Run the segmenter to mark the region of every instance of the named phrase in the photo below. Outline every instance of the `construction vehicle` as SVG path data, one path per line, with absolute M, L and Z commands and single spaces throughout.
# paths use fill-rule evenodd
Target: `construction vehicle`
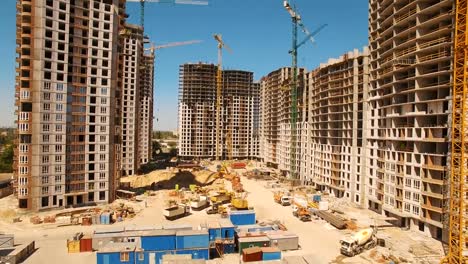
M 236 210 L 248 210 L 249 208 L 247 199 L 247 193 L 242 193 L 244 194 L 237 194 L 236 196 L 232 196 L 231 203 L 232 208 Z
M 375 228 L 367 228 L 359 231 L 351 235 L 349 235 L 340 240 L 341 248 L 340 250 L 342 254 L 347 256 L 352 257 L 361 253 L 365 250 L 371 249 L 377 245 L 376 230 Z
M 302 221 L 311 221 L 311 215 L 308 209 L 308 202 L 306 198 L 302 196 L 296 194 L 293 198 L 293 202 L 292 207 L 293 211 L 293 215 L 298 218 Z
M 227 212 L 226 207 L 218 203 L 214 203 L 211 208 L 210 208 L 206 210 L 207 214 L 219 214 L 223 217 L 225 217 L 227 216 Z
M 225 190 L 222 190 L 218 192 L 219 193 L 215 195 L 210 197 L 212 204 L 216 204 L 217 203 L 222 204 L 229 203 L 231 200 L 231 193 L 230 193 Z
M 204 195 L 199 195 L 199 196 L 195 198 L 190 201 L 190 207 L 194 210 L 198 211 L 203 209 L 209 206 L 209 204 L 208 197 Z
M 275 192 L 274 195 L 274 201 L 277 203 L 281 204 L 283 206 L 287 206 L 291 205 L 291 202 L 292 198 L 288 193 L 282 192 Z
M 163 214 L 167 220 L 174 220 L 180 218 L 184 216 L 187 216 L 190 212 L 190 207 L 184 204 L 179 204 L 177 205 L 168 207 L 163 210 Z

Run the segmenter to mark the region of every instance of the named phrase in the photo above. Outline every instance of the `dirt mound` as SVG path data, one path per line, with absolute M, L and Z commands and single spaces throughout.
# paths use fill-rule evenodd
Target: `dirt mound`
M 168 189 L 172 189 L 177 184 L 179 184 L 179 187 L 189 187 L 189 185 L 194 184 L 202 186 L 211 184 L 215 179 L 216 173 L 206 170 L 190 172 L 191 171 L 182 171 L 178 172 L 174 171 L 162 170 L 164 171 L 154 171 L 148 174 L 139 176 L 131 176 L 122 178 L 120 182 L 129 183 L 132 188 L 141 188 L 148 187 L 156 185 L 160 188 Z

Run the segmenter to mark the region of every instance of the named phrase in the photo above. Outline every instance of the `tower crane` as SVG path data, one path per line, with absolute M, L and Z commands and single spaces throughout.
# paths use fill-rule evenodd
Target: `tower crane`
M 296 10 L 296 8 L 291 6 L 288 1 L 289 0 L 284 0 L 283 4 L 286 11 L 290 14 L 292 21 L 292 48 L 289 52 L 292 56 L 292 83 L 290 83 L 291 89 L 291 118 L 290 122 L 291 126 L 291 133 L 290 162 L 290 176 L 292 179 L 297 178 L 296 173 L 296 159 L 295 155 L 296 149 L 296 143 L 297 133 L 296 129 L 297 119 L 297 90 L 298 72 L 297 61 L 298 49 L 303 45 L 309 40 L 313 43 L 315 43 L 314 36 L 320 32 L 328 24 L 323 24 L 314 31 L 310 33 L 303 23 L 301 17 Z M 306 36 L 305 39 L 298 43 L 297 39 L 298 35 L 298 27 L 300 27 L 303 32 Z
M 217 44 L 218 50 L 218 60 L 216 80 L 216 126 L 215 155 L 217 161 L 221 159 L 220 149 L 221 139 L 221 109 L 222 87 L 222 49 L 224 48 L 230 52 L 232 50 L 223 42 L 221 34 L 216 34 L 212 37 L 217 41 L 218 45 Z M 228 142 L 228 156 L 231 156 L 231 152 L 232 143 Z M 227 140 L 230 141 L 230 131 L 228 131 Z M 228 158 L 231 159 L 231 157 Z
M 452 99 L 452 116 L 451 139 L 450 194 L 450 202 L 448 214 L 449 214 L 449 230 L 448 253 L 441 263 L 455 264 L 468 263 L 467 233 L 468 223 L 468 167 L 468 108 L 467 104 L 468 88 L 467 86 L 468 70 L 466 62 L 468 61 L 468 33 L 467 29 L 468 9 L 468 5 L 467 0 L 455 0 L 455 27 L 453 43 L 453 76 Z
M 144 29 L 144 14 L 145 4 L 146 2 L 153 3 L 159 3 L 178 4 L 197 5 L 208 5 L 208 2 L 204 1 L 192 0 L 127 0 L 127 2 L 139 2 L 140 4 L 140 24 Z
M 155 50 L 167 48 L 179 46 L 188 45 L 199 43 L 203 42 L 200 40 L 190 40 L 192 41 L 174 42 L 161 45 L 155 46 L 154 43 L 148 48 L 145 48 L 145 50 L 148 50 L 152 52 L 153 54 L 155 51 Z

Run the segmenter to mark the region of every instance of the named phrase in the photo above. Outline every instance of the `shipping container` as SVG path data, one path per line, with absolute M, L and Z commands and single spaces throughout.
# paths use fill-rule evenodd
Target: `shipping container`
M 208 248 L 205 248 L 201 249 L 190 249 L 178 250 L 177 249 L 176 254 L 181 254 L 185 255 L 186 254 L 190 254 L 193 260 L 194 259 L 201 259 L 208 260 L 209 258 L 209 250 Z
M 261 261 L 262 259 L 262 251 L 260 247 L 250 247 L 242 250 L 242 261 L 244 262 Z
M 280 260 L 281 258 L 281 251 L 279 248 L 275 247 L 263 247 L 261 248 L 262 252 L 262 259 L 263 261 L 276 260 Z
M 296 234 L 286 231 L 274 231 L 276 232 L 271 232 L 267 233 L 267 237 L 271 240 L 270 241 L 271 246 L 277 247 L 281 250 L 297 250 L 299 247 L 299 238 Z
M 93 250 L 92 245 L 92 238 L 89 236 L 83 236 L 80 241 L 80 252 L 89 252 Z
M 258 236 L 254 237 L 242 237 L 238 238 L 238 247 L 239 253 L 242 253 L 242 250 L 246 248 L 253 247 L 266 247 L 270 246 L 270 240 L 268 237 L 264 236 Z
M 255 211 L 251 210 L 243 210 L 239 211 L 231 211 L 229 214 L 229 218 L 233 225 L 246 225 L 255 224 L 256 222 Z
M 67 243 L 68 253 L 79 253 L 80 251 L 80 240 L 67 240 Z
M 170 230 L 155 230 L 151 231 L 141 231 L 141 248 L 146 251 L 153 251 L 172 250 L 176 249 L 176 231 Z
M 204 230 L 191 230 L 189 231 L 178 231 L 176 234 L 176 248 L 179 249 L 202 248 L 208 248 L 209 246 L 209 236 L 208 231 Z

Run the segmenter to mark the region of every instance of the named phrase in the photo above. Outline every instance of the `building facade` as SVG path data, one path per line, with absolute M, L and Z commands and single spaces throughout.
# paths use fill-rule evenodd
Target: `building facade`
M 306 74 L 306 91 L 303 96 L 309 96 L 307 101 L 308 107 L 304 110 L 309 112 L 304 115 L 303 122 L 302 151 L 301 178 L 304 182 L 314 185 L 318 190 L 329 193 L 339 198 L 344 197 L 358 204 L 365 203 L 365 191 L 366 139 L 367 135 L 365 125 L 367 111 L 365 102 L 367 96 L 369 81 L 369 50 L 365 48 L 361 53 L 357 50 L 349 52 L 337 59 L 331 59 L 326 63 L 321 64 L 318 68 Z
M 154 91 L 153 93 L 154 81 L 154 50 L 150 53 L 146 52 L 143 55 L 140 76 L 140 90 L 139 119 L 140 117 L 139 126 L 139 137 L 138 141 L 139 147 L 138 146 L 139 154 L 139 163 L 142 165 L 148 163 L 152 157 L 152 139 L 153 117 L 153 107 L 154 103 L 153 100 Z
M 117 169 L 113 160 L 114 153 L 115 121 L 113 117 L 115 113 L 114 101 L 117 83 L 118 57 L 116 51 L 118 47 L 118 32 L 125 10 L 125 0 L 83 1 L 17 0 L 17 69 L 16 90 L 17 138 L 14 165 L 15 184 L 20 208 L 38 210 L 93 202 L 102 203 L 112 200 L 114 196 L 114 177 Z
M 369 5 L 370 82 L 369 105 L 370 112 L 368 125 L 369 131 L 368 154 L 369 158 L 368 175 L 368 190 L 369 208 L 385 214 L 398 218 L 403 226 L 422 231 L 436 238 L 442 238 L 442 230 L 445 219 L 444 214 L 447 203 L 447 180 L 449 144 L 448 137 L 450 128 L 452 56 L 451 52 L 452 40 L 453 1 L 448 0 L 438 1 L 410 1 L 370 0 Z
M 215 158 L 216 132 L 216 78 L 217 66 L 210 64 L 197 63 L 180 65 L 179 104 L 179 157 L 184 158 Z M 223 88 L 222 92 L 221 121 L 221 134 L 222 142 L 220 148 L 222 159 L 235 158 L 247 158 L 254 157 L 257 144 L 253 135 L 256 127 L 255 120 L 259 93 L 257 84 L 253 84 L 253 72 L 233 70 L 227 70 L 222 73 Z
M 272 72 L 261 79 L 261 87 L 260 106 L 261 110 L 260 119 L 261 124 L 260 141 L 260 159 L 268 165 L 280 169 L 284 175 L 289 176 L 291 169 L 291 126 L 290 122 L 291 118 L 291 89 L 290 76 L 293 74 L 291 68 L 285 67 Z M 300 68 L 298 72 L 299 77 L 297 86 L 298 104 L 296 129 L 294 161 L 295 159 L 294 170 L 298 175 L 301 162 L 301 142 L 302 122 L 304 110 L 304 77 L 305 69 Z
M 136 25 L 126 24 L 124 33 L 122 31 L 123 45 L 122 49 L 123 53 L 123 62 L 122 103 L 122 123 L 122 156 L 121 160 L 122 164 L 123 175 L 134 175 L 139 167 L 139 142 L 140 113 L 141 75 L 140 66 L 142 65 L 143 53 L 143 27 Z

